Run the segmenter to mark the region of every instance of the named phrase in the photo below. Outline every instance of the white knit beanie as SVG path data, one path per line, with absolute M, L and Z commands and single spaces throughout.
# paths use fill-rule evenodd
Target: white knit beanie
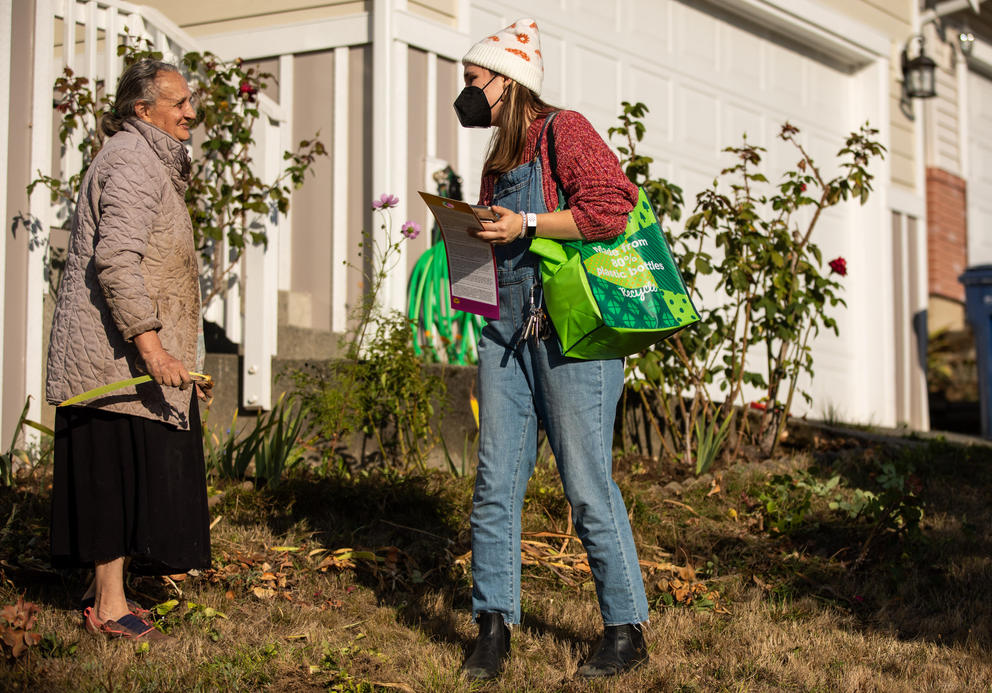
M 485 68 L 514 80 L 532 91 L 539 96 L 542 88 L 544 71 L 540 40 L 537 24 L 531 19 L 524 18 L 518 20 L 498 33 L 487 37 L 475 44 L 462 59 L 462 64 L 472 64 Z

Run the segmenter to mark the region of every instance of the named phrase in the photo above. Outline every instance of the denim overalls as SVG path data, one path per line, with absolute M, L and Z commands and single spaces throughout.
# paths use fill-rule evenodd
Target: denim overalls
M 500 318 L 485 325 L 479 343 L 480 450 L 471 521 L 472 533 L 473 617 L 481 612 L 499 612 L 508 624 L 520 623 L 521 515 L 526 486 L 535 466 L 539 417 L 543 423 L 572 512 L 576 531 L 586 549 L 605 626 L 647 622 L 648 607 L 636 552 L 624 502 L 612 476 L 612 438 L 617 403 L 623 387 L 623 360 L 581 360 L 563 357 L 552 326 L 550 338 L 518 341 L 528 314 L 533 289 L 534 300 L 540 305 L 541 293 L 538 257 L 528 251 L 530 240 L 522 239 L 496 248 L 499 288 Z M 493 203 L 516 211 L 547 212 L 542 189 L 542 165 L 539 157 L 510 171 L 496 180 Z M 544 132 L 543 128 L 536 147 L 539 154 Z

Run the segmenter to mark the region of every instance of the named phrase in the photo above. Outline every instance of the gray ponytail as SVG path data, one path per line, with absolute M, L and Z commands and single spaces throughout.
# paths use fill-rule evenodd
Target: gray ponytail
M 178 72 L 178 68 L 173 64 L 149 59 L 142 59 L 129 66 L 119 78 L 112 109 L 101 117 L 100 128 L 104 135 L 108 137 L 112 136 L 121 130 L 126 119 L 136 116 L 135 111 L 136 105 L 141 102 L 154 103 L 158 96 L 158 90 L 155 80 L 160 72 Z

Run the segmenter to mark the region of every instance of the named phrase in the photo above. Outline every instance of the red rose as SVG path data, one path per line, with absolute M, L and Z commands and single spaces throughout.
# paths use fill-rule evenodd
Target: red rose
M 846 276 L 847 272 L 846 261 L 843 257 L 838 257 L 828 263 L 831 271 L 841 276 Z
M 256 94 L 258 90 L 251 83 L 247 81 L 243 81 L 240 85 L 239 91 L 240 95 L 250 101 L 253 101 Z

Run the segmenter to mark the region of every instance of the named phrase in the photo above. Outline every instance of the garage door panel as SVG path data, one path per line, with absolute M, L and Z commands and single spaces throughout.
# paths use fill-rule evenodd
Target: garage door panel
M 618 92 L 620 69 L 620 64 L 616 57 L 582 46 L 573 46 L 567 53 L 571 54 L 570 68 L 568 80 L 568 92 L 570 105 L 598 124 L 609 123 L 610 119 L 615 116 L 621 98 Z
M 743 142 L 743 138 L 746 133 L 748 142 L 765 147 L 769 141 L 766 130 L 765 119 L 759 110 L 738 104 L 729 104 L 725 107 L 721 127 L 721 148 L 728 146 L 738 146 Z
M 718 71 L 717 50 L 719 39 L 716 21 L 708 15 L 685 5 L 676 4 L 674 20 L 676 41 L 676 65 L 684 72 L 691 74 L 712 75 Z
M 804 65 L 805 59 L 773 43 L 766 43 L 765 47 L 768 57 L 766 68 L 766 91 L 768 98 L 779 104 L 787 106 L 791 110 L 799 111 L 803 109 L 804 103 Z
M 813 119 L 820 125 L 830 127 L 839 121 L 847 121 L 847 113 L 839 112 L 838 105 L 849 103 L 849 80 L 846 76 L 827 66 L 808 59 L 805 66 L 807 71 L 809 111 Z
M 622 6 L 622 32 L 631 39 L 629 45 L 641 47 L 655 55 L 670 55 L 674 50 L 673 12 L 672 3 L 666 0 L 644 3 L 626 1 Z
M 681 84 L 676 89 L 676 107 L 680 114 L 677 127 L 676 139 L 698 155 L 705 157 L 713 157 L 717 151 L 718 122 L 719 102 L 716 96 Z
M 676 181 L 673 174 L 674 168 L 671 149 L 667 146 L 660 148 L 645 146 L 638 145 L 637 150 L 638 154 L 644 155 L 652 158 L 651 171 L 653 177 L 664 178 L 680 186 L 682 185 L 681 181 Z M 619 140 L 614 140 L 614 144 L 619 142 Z
M 623 70 L 621 99 L 639 101 L 645 104 L 649 110 L 650 127 L 646 130 L 643 142 L 644 146 L 665 146 L 672 138 L 671 110 L 673 85 L 672 80 L 661 75 L 636 67 Z M 620 112 L 618 104 L 617 115 Z
M 566 102 L 567 89 L 565 81 L 567 73 L 565 66 L 567 65 L 566 44 L 558 34 L 546 32 L 541 28 L 541 42 L 542 50 L 545 60 L 545 75 L 541 97 L 548 103 L 561 106 Z
M 738 84 L 753 84 L 758 80 L 758 88 L 762 79 L 763 51 L 762 41 L 758 36 L 733 26 L 723 25 L 721 29 L 722 40 L 720 61 L 721 69 L 725 79 Z
M 807 150 L 819 168 L 822 176 L 826 181 L 838 175 L 841 171 L 839 161 L 836 156 L 837 152 L 841 149 L 844 143 L 836 134 L 827 134 L 811 128 L 807 133 Z
M 602 31 L 616 31 L 620 29 L 617 25 L 620 14 L 619 0 L 566 0 L 566 12 L 575 12 L 585 20 L 593 23 Z

